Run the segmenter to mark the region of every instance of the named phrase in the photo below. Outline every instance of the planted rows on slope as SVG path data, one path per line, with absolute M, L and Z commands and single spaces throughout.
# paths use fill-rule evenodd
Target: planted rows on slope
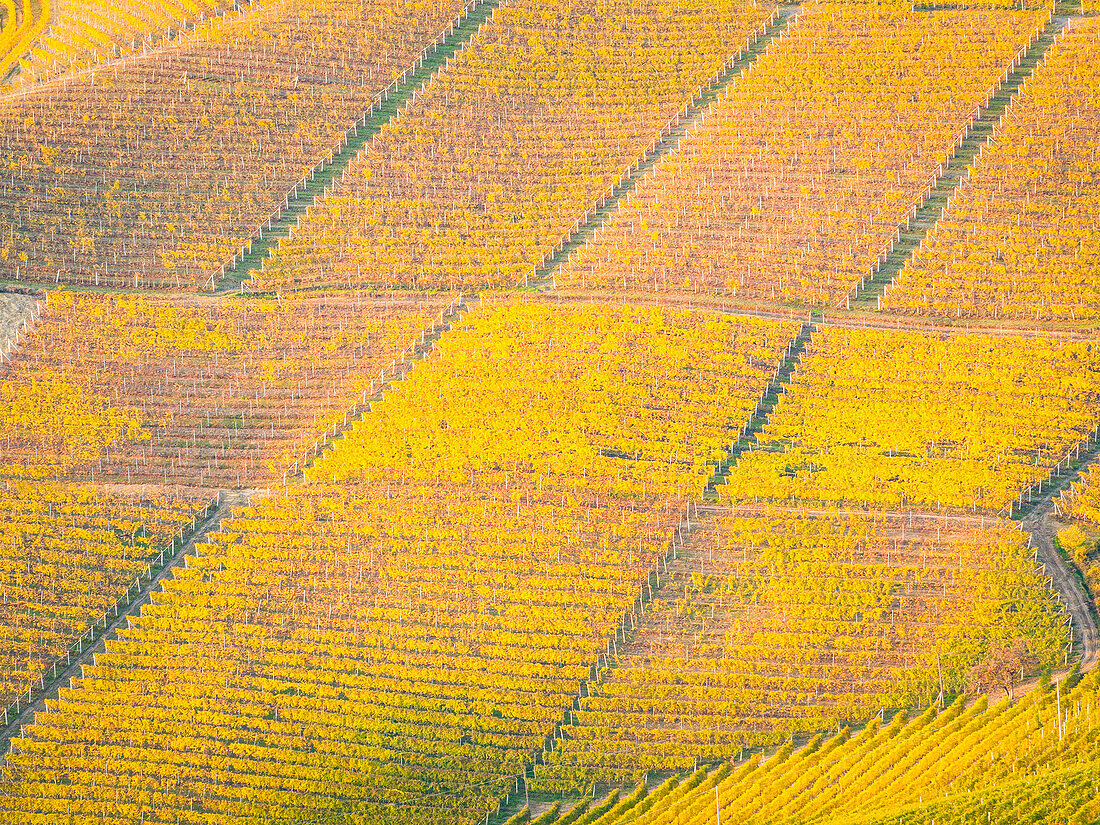
M 106 495 L 101 488 L 79 485 L 60 485 L 38 480 L 1 480 L 0 485 L 0 636 L 0 705 L 6 705 L 36 683 L 54 661 L 127 590 L 195 509 L 191 500 L 153 491 L 143 495 Z
M 7 81 L 15 86 L 112 58 L 126 56 L 160 39 L 172 36 L 212 15 L 223 12 L 235 4 L 226 0 L 97 0 L 74 3 L 54 0 L 48 25 L 18 53 L 11 55 L 18 61 L 18 69 Z
M 0 85 L 9 76 L 19 59 L 34 42 L 48 24 L 50 15 L 49 0 L 3 0 L 0 10 L 0 66 Z
M 637 825 L 708 825 L 720 821 L 763 825 L 905 823 L 976 823 L 1063 822 L 1085 825 L 1100 815 L 1097 800 L 1100 765 L 1096 752 L 1100 722 L 1097 679 L 1094 671 L 1072 688 L 1078 677 L 1069 678 L 1058 687 L 1040 687 L 1013 704 L 1003 700 L 990 707 L 985 696 L 967 707 L 962 696 L 940 713 L 934 706 L 911 721 L 899 713 L 889 725 L 874 719 L 858 735 L 845 728 L 832 738 L 818 736 L 800 750 L 787 745 L 765 761 L 755 757 L 732 770 L 728 762 L 704 781 L 696 774 L 667 795 L 668 803 L 645 811 L 628 809 L 605 825 L 628 822 Z
M 1023 88 L 934 229 L 933 234 L 915 253 L 883 297 L 883 308 L 901 312 L 983 318 L 1090 319 L 1100 315 L 1096 262 L 1100 248 L 1100 166 L 1096 153 L 1100 130 L 1100 24 L 1096 19 L 1074 22 L 1052 48 Z
M 0 632 L 7 638 L 0 667 L 0 703 L 9 701 L 35 683 L 47 667 L 122 595 L 176 532 L 218 488 L 258 486 L 271 481 L 380 376 L 379 372 L 427 326 L 446 300 L 440 296 L 392 300 L 346 297 L 264 302 L 163 299 L 55 292 L 27 340 L 0 369 L 0 582 Z
M 280 286 L 361 283 L 420 288 L 524 284 L 547 252 L 645 150 L 663 128 L 746 40 L 769 20 L 775 4 L 729 0 L 670 5 L 652 0 L 600 0 L 594 4 L 546 0 L 520 0 L 502 6 L 473 42 L 442 69 L 407 112 L 386 127 L 356 159 L 336 191 L 321 201 L 255 274 L 255 289 L 269 290 Z
M 835 304 L 870 271 L 950 154 L 977 106 L 986 100 L 1014 58 L 1049 16 L 1049 12 L 994 10 L 921 11 L 899 5 L 811 3 L 740 81 L 732 82 L 699 123 L 618 210 L 593 242 L 580 249 L 556 276 L 562 288 L 720 295 L 734 298 Z
M 928 509 L 996 512 L 1006 510 L 1029 486 L 1045 480 L 1054 466 L 1095 432 L 1100 419 L 1100 354 L 1094 344 L 1040 337 L 946 334 L 824 327 L 816 335 L 759 439 L 759 448 L 743 455 L 720 494 L 731 499 L 816 500 L 861 503 L 886 508 L 906 506 Z
M 1100 525 L 1100 469 L 1095 465 L 1091 465 L 1087 469 L 1080 480 L 1073 483 L 1069 489 L 1060 494 L 1056 500 L 1058 505 L 1059 513 L 1065 516 Z
M 448 303 L 445 295 L 370 298 L 362 295 L 256 300 L 197 298 L 154 298 L 54 292 L 46 314 L 0 378 L 4 462 L 0 475 L 24 476 L 28 473 L 125 485 L 181 488 L 206 499 L 217 489 L 260 486 L 273 480 L 374 383 L 381 385 L 381 371 L 425 329 Z
M 1004 521 L 828 511 L 812 514 L 763 507 L 710 512 L 660 579 L 661 589 L 630 642 L 612 654 L 599 684 L 590 683 L 556 750 L 536 772 L 536 789 L 567 791 L 594 783 L 637 781 L 649 770 L 684 770 L 699 760 L 733 760 L 742 749 L 781 742 L 796 733 L 814 732 L 865 719 L 886 708 L 925 706 L 938 694 L 940 677 L 948 694 L 966 689 L 965 672 L 992 649 L 1026 637 L 1044 665 L 1059 660 L 1067 642 L 1063 612 L 1051 599 L 1023 533 Z
M 696 312 L 511 302 L 479 307 L 339 442 L 306 471 L 306 481 L 231 518 L 132 626 L 14 749 L 0 807 L 8 818 L 73 814 L 76 822 L 197 822 L 309 818 L 337 812 L 347 822 L 473 822 L 484 817 L 548 734 L 664 547 L 681 510 L 708 483 L 708 462 L 728 448 L 797 326 Z
M 0 180 L 0 276 L 28 281 L 141 287 L 208 288 L 213 274 L 248 242 L 295 186 L 371 106 L 375 95 L 396 79 L 463 8 L 458 0 L 440 3 L 429 0 L 278 0 L 258 5 L 249 15 L 213 19 L 200 27 L 194 40 L 0 100 L 0 164 L 7 172 Z

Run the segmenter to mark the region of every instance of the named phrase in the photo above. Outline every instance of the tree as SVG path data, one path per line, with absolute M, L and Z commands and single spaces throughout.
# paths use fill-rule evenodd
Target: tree
M 1021 678 L 1024 673 L 1038 664 L 1038 659 L 1031 651 L 1027 640 L 1018 637 L 1010 645 L 992 648 L 984 659 L 973 666 L 968 672 L 968 680 L 976 693 L 998 687 L 1004 689 L 1009 699 L 1013 699 L 1012 689 L 1014 682 Z

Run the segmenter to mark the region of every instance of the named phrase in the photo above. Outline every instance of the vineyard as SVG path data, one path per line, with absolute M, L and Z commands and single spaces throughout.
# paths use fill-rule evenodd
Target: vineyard
M 572 713 L 563 748 L 552 756 L 534 787 L 571 790 L 577 781 L 636 782 L 650 769 L 689 769 L 697 759 L 729 760 L 746 748 L 785 741 L 793 734 L 816 731 L 867 718 L 887 708 L 926 706 L 936 698 L 937 668 L 946 692 L 965 691 L 965 669 L 980 649 L 1006 644 L 1021 635 L 1032 639 L 1042 661 L 1051 665 L 1065 646 L 1060 608 L 1048 601 L 1025 537 L 1006 522 L 899 516 L 834 511 L 818 515 L 766 509 L 716 511 L 661 573 L 663 598 L 656 599 L 629 643 L 611 655 L 606 675 Z M 587 766 L 587 773 L 567 768 L 571 762 Z
M 49 0 L 5 0 L 0 10 L 0 84 L 11 74 L 21 55 L 31 48 L 48 24 L 50 13 Z
M 793 331 L 789 325 L 600 306 L 558 312 L 551 303 L 508 302 L 481 306 L 393 393 L 307 471 L 307 481 L 238 514 L 227 523 L 71 691 L 64 692 L 58 714 L 28 729 L 7 762 L 18 779 L 3 804 L 22 815 L 63 813 L 77 799 L 97 810 L 131 810 L 114 801 L 122 783 L 130 798 L 147 800 L 161 821 L 203 821 L 193 810 L 248 820 L 274 813 L 292 820 L 329 811 L 337 788 L 366 820 L 381 806 L 390 821 L 462 821 L 462 810 L 486 806 L 504 790 L 500 776 L 519 772 L 589 668 L 590 651 L 615 629 L 621 607 L 645 580 L 683 503 L 700 493 L 708 459 L 736 436 L 737 411 L 750 408 Z M 107 771 L 113 780 L 93 779 L 122 760 L 148 765 L 141 778 Z M 424 811 L 397 806 L 407 796 L 427 798 L 443 790 Z M 527 415 L 499 415 L 502 396 Z M 302 749 L 317 756 L 301 765 Z M 705 351 L 705 371 L 693 359 Z M 570 397 L 552 392 L 570 385 Z M 53 779 L 63 765 L 67 781 Z
M 568 286 L 660 292 L 710 293 L 833 305 L 870 271 L 880 252 L 922 197 L 976 108 L 990 95 L 1005 68 L 1045 22 L 1046 12 L 1001 11 L 928 14 L 886 4 L 821 4 L 805 10 L 761 60 L 756 71 L 722 95 L 676 153 L 670 154 L 592 242 L 564 268 L 560 280 Z
M 669 4 L 656 1 L 604 2 L 595 18 L 579 4 L 570 15 L 548 14 L 539 0 L 524 0 L 503 6 L 469 46 L 426 87 L 416 102 L 356 159 L 341 189 L 319 203 L 256 278 L 261 290 L 285 284 L 371 283 L 389 287 L 447 288 L 527 283 L 542 257 L 580 214 L 593 204 L 719 66 L 771 16 L 772 8 L 739 0 Z M 333 232 L 340 225 L 355 226 L 354 234 Z
M 168 0 L 164 2 L 137 0 L 72 4 L 53 0 L 52 7 L 49 2 L 41 2 L 44 24 L 30 48 L 13 44 L 9 58 L 17 70 L 13 82 L 30 82 L 87 65 L 137 52 L 152 45 L 162 38 L 168 38 L 225 10 L 232 5 L 224 0 Z
M 245 14 L 211 18 L 192 40 L 29 89 L 0 105 L 0 167 L 13 173 L 0 179 L 0 276 L 25 281 L 137 287 L 207 288 L 213 273 L 271 218 L 292 188 L 336 145 L 373 101 L 462 9 L 458 3 L 376 1 L 366 8 L 350 0 L 330 0 L 321 3 L 285 0 Z
M 690 771 L 648 792 L 644 786 L 617 804 L 607 805 L 601 819 L 590 815 L 601 806 L 584 802 L 561 815 L 543 818 L 544 825 L 599 821 L 605 825 L 739 822 L 752 823 L 947 823 L 1094 822 L 1099 812 L 1097 791 L 1100 769 L 1095 753 L 1099 707 L 1095 672 L 1083 678 L 1074 673 L 1056 685 L 1046 684 L 1016 703 L 984 697 L 969 706 L 958 700 L 941 709 L 935 705 L 909 721 L 903 714 L 816 736 L 800 749 L 784 746 L 764 762 L 756 756 L 711 770 Z
M 151 493 L 141 496 L 104 495 L 102 491 L 88 486 L 0 480 L 0 587 L 4 588 L 0 626 L 6 642 L 0 660 L 0 702 L 8 703 L 33 684 L 56 658 L 118 599 L 177 528 L 191 517 L 193 507 L 187 499 Z
M 68 478 L 119 485 L 180 487 L 207 498 L 218 489 L 265 485 L 276 477 L 375 383 L 447 305 L 450 295 L 379 298 L 366 296 L 290 297 L 266 301 L 148 298 L 144 296 L 104 296 L 60 291 L 52 293 L 49 307 L 0 379 L 0 397 L 8 402 L 0 417 L 6 439 L 0 476 Z
M 418 300 L 357 297 L 292 298 L 264 303 L 97 295 L 56 291 L 22 345 L 0 369 L 0 489 L 4 600 L 2 629 L 9 641 L 3 655 L 4 700 L 11 701 L 41 676 L 44 669 L 125 593 L 174 534 L 217 490 L 266 486 L 383 377 L 392 362 L 447 305 L 442 295 Z
M 626 0 L 0 0 L 0 822 L 15 825 L 687 825 L 743 823 L 1100 823 L 1100 624 L 1100 371 L 1098 15 L 1096 0 L 934 2 Z
M 757 450 L 744 457 L 720 492 L 727 498 L 802 499 L 892 507 L 912 506 L 929 509 L 1004 512 L 1033 484 L 1039 484 L 1067 454 L 1077 454 L 1099 425 L 1100 351 L 1093 343 L 1017 336 L 936 335 L 824 327 L 814 338 L 784 396 L 761 435 Z
M 1095 184 L 1100 172 L 1094 142 L 1100 111 L 1100 61 L 1100 27 L 1095 20 L 1086 20 L 1070 29 L 1053 47 L 1000 127 L 997 142 L 981 157 L 936 228 L 935 238 L 921 247 L 886 297 L 885 306 L 906 311 L 976 317 L 1093 318 L 1099 313 L 1091 287 L 1096 279 L 1096 224 L 1100 209 L 1100 193 Z M 1026 244 L 1017 232 L 1025 220 L 1030 232 Z

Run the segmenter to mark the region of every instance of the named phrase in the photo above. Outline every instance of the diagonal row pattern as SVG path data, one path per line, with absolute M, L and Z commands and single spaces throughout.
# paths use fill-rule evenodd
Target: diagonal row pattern
M 543 257 L 646 148 L 689 99 L 772 14 L 775 5 L 739 0 L 670 4 L 649 0 L 599 0 L 595 3 L 519 0 L 502 6 L 473 42 L 438 73 L 413 106 L 389 125 L 355 161 L 337 191 L 320 202 L 256 275 L 256 289 L 266 290 L 285 285 L 364 283 L 427 288 L 525 283 Z
M 1046 479 L 1053 467 L 1095 432 L 1100 420 L 1100 368 L 1096 347 L 1088 341 L 1066 341 L 1038 336 L 939 334 L 824 326 L 814 339 L 759 440 L 760 448 L 744 456 L 720 494 L 731 498 L 796 499 L 855 502 L 889 508 L 903 506 L 942 510 L 1004 511 L 1031 485 Z
M 714 294 L 742 299 L 834 304 L 870 271 L 958 141 L 976 107 L 988 98 L 1003 72 L 1050 13 L 995 10 L 918 11 L 903 6 L 820 3 L 809 5 L 741 80 L 731 84 L 696 127 L 622 206 L 605 228 L 558 273 L 557 283 L 566 288 Z
M 696 312 L 513 302 L 479 308 L 306 473 L 306 481 L 229 519 L 133 624 L 14 748 L 0 806 L 7 819 L 79 812 L 81 817 L 190 823 L 317 816 L 334 810 L 360 822 L 470 822 L 482 817 L 552 730 L 564 703 L 588 674 L 592 652 L 611 631 L 664 547 L 684 501 L 697 497 L 708 479 L 707 461 L 727 449 L 797 326 Z
M 732 770 L 729 763 L 705 776 L 704 771 L 649 796 L 661 796 L 661 805 L 644 796 L 601 822 L 605 825 L 708 825 L 731 821 L 757 825 L 814 823 L 845 825 L 990 822 L 1005 825 L 1031 821 L 1092 822 L 1100 812 L 1096 790 L 1100 769 L 1095 753 L 1100 709 L 1096 673 L 1091 673 L 1075 686 L 1079 677 L 1069 677 L 1057 687 L 1041 687 L 1020 701 L 993 703 L 983 696 L 967 707 L 961 698 L 939 712 L 935 706 L 908 722 L 900 713 L 890 724 L 873 719 L 858 735 L 845 728 L 832 737 L 817 736 L 796 753 L 789 744 L 763 763 L 756 757 Z M 562 825 L 576 818 L 548 818 Z
M 992 318 L 1091 319 L 1100 316 L 1097 261 L 1100 247 L 1100 161 L 1095 157 L 1100 125 L 1100 21 L 1094 19 L 1076 22 L 1054 45 L 1024 87 L 936 225 L 933 235 L 918 249 L 883 296 L 884 309 L 923 314 Z
M 246 14 L 208 21 L 192 40 L 0 99 L 0 165 L 10 174 L 0 179 L 0 276 L 40 282 L 183 288 L 208 287 L 212 273 L 241 249 L 293 188 L 372 105 L 374 97 L 400 75 L 461 10 L 462 2 L 425 0 L 275 0 Z
M 271 481 L 378 379 L 383 368 L 420 333 L 447 303 L 447 296 L 404 295 L 387 298 L 351 295 L 253 300 L 198 298 L 154 298 L 55 292 L 49 310 L 0 378 L 0 422 L 5 438 L 0 476 L 48 475 L 120 484 L 178 487 L 207 498 L 218 488 L 253 486 Z
M 964 671 L 989 647 L 1025 636 L 1046 664 L 1059 657 L 1066 641 L 1061 611 L 1048 597 L 1023 533 L 1004 521 L 855 512 L 736 508 L 713 511 L 660 578 L 662 588 L 629 645 L 623 646 L 598 685 L 591 684 L 563 733 L 562 745 L 536 773 L 535 788 L 568 791 L 594 782 L 638 781 L 649 769 L 687 769 L 696 760 L 729 760 L 749 748 L 867 718 L 884 708 L 927 705 L 935 696 L 938 667 L 949 693 L 964 689 Z

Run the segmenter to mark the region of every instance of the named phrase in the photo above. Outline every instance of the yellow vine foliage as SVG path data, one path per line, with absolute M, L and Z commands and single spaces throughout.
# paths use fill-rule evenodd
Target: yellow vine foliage
M 866 719 L 884 707 L 924 706 L 936 698 L 940 668 L 949 694 L 966 688 L 965 673 L 992 647 L 1025 637 L 1044 664 L 1053 664 L 1068 642 L 1062 611 L 1051 600 L 1025 535 L 1007 520 L 832 511 L 810 513 L 764 506 L 721 510 L 706 519 L 660 577 L 661 596 L 644 615 L 633 638 L 610 655 L 612 664 L 572 715 L 559 746 L 536 771 L 535 787 L 552 792 L 581 790 L 594 782 L 618 784 L 640 780 L 647 770 L 689 770 L 697 759 L 730 760 L 744 748 L 781 743 L 793 734 L 808 733 Z
M 143 418 L 137 409 L 112 406 L 104 396 L 89 392 L 86 387 L 67 378 L 58 376 L 35 380 L 27 384 L 4 380 L 0 381 L 0 429 L 7 437 L 9 458 L 2 474 L 44 475 L 98 459 L 107 448 L 119 445 L 125 441 L 148 439 L 148 433 L 143 431 Z M 18 452 L 12 451 L 12 441 L 17 446 Z
M 713 454 L 727 449 L 797 330 L 797 324 L 698 311 L 497 299 L 475 306 L 416 368 L 307 471 L 305 480 L 233 514 L 84 676 L 14 747 L 3 804 L 22 815 L 60 816 L 73 805 L 88 813 L 137 811 L 135 797 L 146 799 L 146 818 L 190 823 L 325 817 L 337 800 L 351 821 L 458 825 L 482 818 L 553 725 L 659 554 L 663 552 L 680 510 L 706 483 Z M 125 762 L 134 772 L 104 769 Z
M 760 448 L 743 455 L 722 493 L 733 499 L 801 499 L 872 504 L 884 508 L 907 506 L 940 510 L 1001 511 L 1029 486 L 1046 478 L 1053 466 L 1095 431 L 1100 419 L 1100 348 L 1094 343 L 1023 335 L 933 334 L 826 327 L 817 334 L 760 437 Z
M 728 296 L 746 300 L 837 305 L 871 270 L 939 170 L 968 121 L 1015 56 L 1048 17 L 1050 11 L 956 8 L 930 12 L 895 3 L 825 3 L 808 4 L 743 76 L 728 86 L 696 125 L 621 204 L 595 238 L 571 257 L 556 279 L 571 288 Z
M 536 0 L 504 3 L 472 43 L 449 62 L 399 118 L 388 123 L 350 166 L 347 179 L 312 208 L 255 277 L 264 290 L 286 285 L 367 283 L 399 287 L 499 286 L 524 283 L 547 252 L 644 151 L 695 92 L 771 16 L 774 6 L 757 0 L 598 0 L 551 8 Z
M 1100 318 L 1100 292 L 1097 288 L 1100 254 L 1100 161 L 1096 153 L 1100 116 L 1100 19 L 1075 20 L 1049 50 L 1041 64 L 1027 80 L 1000 123 L 995 139 L 986 145 L 930 235 L 910 259 L 883 297 L 884 309 L 922 315 L 1071 321 Z

